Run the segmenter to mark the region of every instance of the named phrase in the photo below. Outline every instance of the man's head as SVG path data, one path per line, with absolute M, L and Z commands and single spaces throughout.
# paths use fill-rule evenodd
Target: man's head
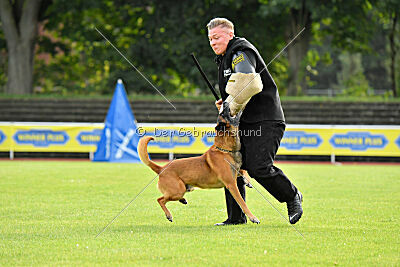
M 227 19 L 223 18 L 214 18 L 207 24 L 209 41 L 212 48 L 217 55 L 221 55 L 225 54 L 229 42 L 234 36 L 234 26 L 232 22 Z

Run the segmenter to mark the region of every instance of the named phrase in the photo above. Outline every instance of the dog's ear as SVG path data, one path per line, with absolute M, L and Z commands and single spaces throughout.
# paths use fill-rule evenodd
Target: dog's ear
M 219 115 L 225 118 L 226 119 L 228 119 L 230 116 L 230 112 L 229 103 L 225 101 L 224 101 L 219 111 Z

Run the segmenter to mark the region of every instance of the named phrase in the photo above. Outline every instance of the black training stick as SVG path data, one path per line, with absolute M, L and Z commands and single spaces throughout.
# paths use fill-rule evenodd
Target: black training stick
M 220 99 L 217 94 L 215 90 L 206 76 L 206 75 L 202 69 L 194 54 L 195 53 L 191 53 L 191 56 L 193 60 L 201 74 L 203 78 L 207 84 L 214 96 L 216 100 L 218 100 Z

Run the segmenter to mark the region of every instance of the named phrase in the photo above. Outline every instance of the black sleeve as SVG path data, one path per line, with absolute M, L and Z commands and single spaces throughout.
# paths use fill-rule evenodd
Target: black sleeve
M 233 73 L 255 73 L 256 66 L 256 62 L 255 55 L 250 51 L 239 51 L 235 53 L 234 52 L 232 59 L 232 69 Z

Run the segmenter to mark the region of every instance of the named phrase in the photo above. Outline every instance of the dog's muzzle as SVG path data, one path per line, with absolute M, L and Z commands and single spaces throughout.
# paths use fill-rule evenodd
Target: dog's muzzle
M 235 116 L 231 116 L 230 113 L 229 103 L 225 101 L 224 101 L 220 111 L 219 116 L 220 116 L 230 123 L 230 124 L 234 126 L 238 126 L 240 122 L 240 118 L 242 114 L 242 111 L 241 111 Z M 219 121 L 218 123 L 220 123 Z M 225 124 L 226 126 L 226 123 Z

